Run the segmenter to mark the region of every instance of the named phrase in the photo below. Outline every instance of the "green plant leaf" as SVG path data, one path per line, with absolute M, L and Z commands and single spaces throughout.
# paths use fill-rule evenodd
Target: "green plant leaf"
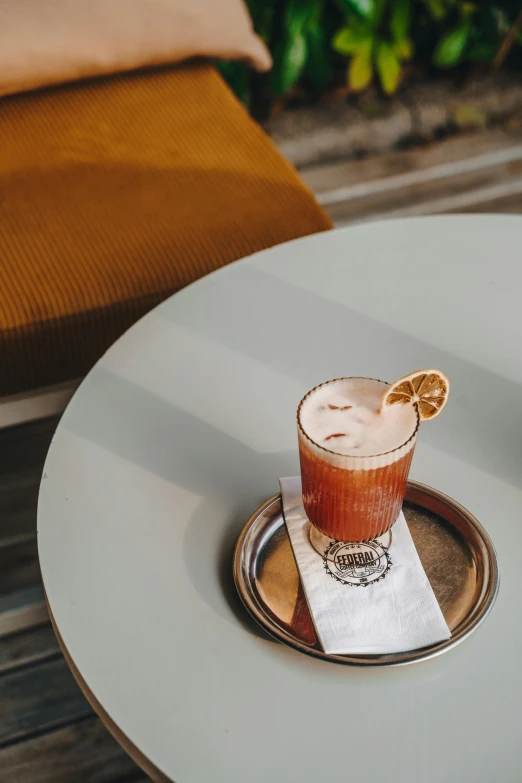
M 371 16 L 375 31 L 377 31 L 377 29 L 383 22 L 388 10 L 391 0 L 373 0 L 374 4 L 374 8 Z
M 466 51 L 466 60 L 473 62 L 481 62 L 490 63 L 494 58 L 498 50 L 498 45 L 482 41 L 478 41 L 471 45 Z
M 395 41 L 393 45 L 393 49 L 395 54 L 399 60 L 408 60 L 412 58 L 413 52 L 413 42 L 409 39 L 405 38 L 405 39 Z
M 324 16 L 325 8 L 325 0 L 308 0 L 310 3 L 310 7 L 306 27 L 308 33 L 315 28 L 320 27 L 324 30 L 325 22 Z
M 332 69 L 330 48 L 328 40 L 324 30 L 320 25 L 309 29 L 307 33 L 307 50 L 308 54 L 305 67 L 306 74 L 312 85 L 315 89 L 320 90 L 327 86 L 332 77 Z
M 304 68 L 307 57 L 307 40 L 303 33 L 296 34 L 288 41 L 279 46 L 274 54 L 274 64 L 272 70 L 272 85 L 276 96 L 280 96 L 292 87 L 298 79 Z
M 423 0 L 430 14 L 434 20 L 438 21 L 442 21 L 450 10 L 450 4 L 445 0 Z
M 276 6 L 272 3 L 261 0 L 249 0 L 248 5 L 255 30 L 265 41 L 270 46 L 272 41 L 274 26 L 274 21 Z
M 470 36 L 471 26 L 469 20 L 456 26 L 440 41 L 435 50 L 433 60 L 434 64 L 440 67 L 451 67 L 457 65 L 462 59 L 466 45 Z
M 297 35 L 302 32 L 309 21 L 310 17 L 314 14 L 317 4 L 317 0 L 286 0 L 284 16 L 284 26 L 287 33 L 290 37 Z
M 368 42 L 356 55 L 351 61 L 348 70 L 348 82 L 350 87 L 356 91 L 362 91 L 368 86 L 372 79 L 373 72 L 372 63 L 372 47 L 371 42 Z
M 410 30 L 411 22 L 411 0 L 393 0 L 390 22 L 390 28 L 392 36 L 395 41 L 401 41 L 407 38 Z
M 374 11 L 375 0 L 336 0 L 336 3 L 341 12 L 350 16 L 350 12 L 354 12 L 359 16 L 364 19 L 371 17 Z
M 402 71 L 400 63 L 392 47 L 386 42 L 381 42 L 378 47 L 377 53 L 376 62 L 381 84 L 384 90 L 387 94 L 391 94 L 395 92 L 399 83 Z
M 463 2 L 460 6 L 460 12 L 462 19 L 467 18 L 473 15 L 477 10 L 476 4 L 468 2 Z
M 343 55 L 351 55 L 356 53 L 365 48 L 371 41 L 371 29 L 362 27 L 345 27 L 338 31 L 334 37 L 332 44 L 335 51 Z

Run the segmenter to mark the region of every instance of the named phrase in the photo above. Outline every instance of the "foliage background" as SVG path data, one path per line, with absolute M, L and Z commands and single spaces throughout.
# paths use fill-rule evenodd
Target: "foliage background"
M 522 67 L 522 0 L 510 0 L 463 2 L 456 0 L 247 0 L 255 28 L 267 43 L 273 55 L 273 70 L 267 75 L 254 74 L 241 64 L 224 62 L 218 66 L 238 96 L 256 116 L 265 116 L 275 107 L 296 96 L 310 100 L 331 90 L 345 90 L 347 94 L 359 94 L 373 84 L 383 95 L 392 95 L 404 85 L 420 79 L 428 79 L 443 71 L 452 70 L 459 74 L 467 73 L 470 68 L 486 70 L 501 67 Z

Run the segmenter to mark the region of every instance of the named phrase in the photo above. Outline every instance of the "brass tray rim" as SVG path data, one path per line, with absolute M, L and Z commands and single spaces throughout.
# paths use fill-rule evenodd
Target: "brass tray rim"
M 340 665 L 374 667 L 407 665 L 436 657 L 454 648 L 467 638 L 480 626 L 491 610 L 498 594 L 500 579 L 497 554 L 490 537 L 478 520 L 466 508 L 449 496 L 432 487 L 416 481 L 409 480 L 406 499 L 411 501 L 411 495 L 426 496 L 448 508 L 458 517 L 464 520 L 466 525 L 473 530 L 476 538 L 474 544 L 479 546 L 482 558 L 488 565 L 488 579 L 484 582 L 480 596 L 470 612 L 455 629 L 450 639 L 425 648 L 392 654 L 344 655 L 326 653 L 319 648 L 309 646 L 277 625 L 265 610 L 262 602 L 257 597 L 244 566 L 250 564 L 250 560 L 244 558 L 248 537 L 256 521 L 273 503 L 280 502 L 281 494 L 277 493 L 261 504 L 251 516 L 243 528 L 235 546 L 233 561 L 233 575 L 237 591 L 246 609 L 256 622 L 275 639 L 306 655 Z

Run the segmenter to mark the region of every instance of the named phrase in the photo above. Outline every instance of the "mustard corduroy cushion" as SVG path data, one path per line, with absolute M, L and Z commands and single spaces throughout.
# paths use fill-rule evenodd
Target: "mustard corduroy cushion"
M 188 66 L 108 78 L 2 99 L 0 107 L 0 394 L 8 394 L 81 376 L 128 326 L 167 296 L 209 272 L 250 253 L 296 237 L 330 228 L 329 220 L 262 130 L 252 121 L 212 67 L 205 65 Z

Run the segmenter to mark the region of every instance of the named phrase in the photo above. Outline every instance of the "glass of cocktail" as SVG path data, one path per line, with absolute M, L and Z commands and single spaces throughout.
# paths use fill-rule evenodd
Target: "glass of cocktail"
M 317 549 L 324 550 L 322 538 L 353 542 L 374 539 L 389 531 L 401 512 L 420 421 L 437 415 L 445 404 L 449 389 L 449 380 L 439 371 L 427 370 L 414 373 L 393 384 L 370 378 L 350 377 L 328 381 L 312 389 L 300 402 L 297 415 L 299 448 L 304 508 L 312 526 L 312 542 Z

